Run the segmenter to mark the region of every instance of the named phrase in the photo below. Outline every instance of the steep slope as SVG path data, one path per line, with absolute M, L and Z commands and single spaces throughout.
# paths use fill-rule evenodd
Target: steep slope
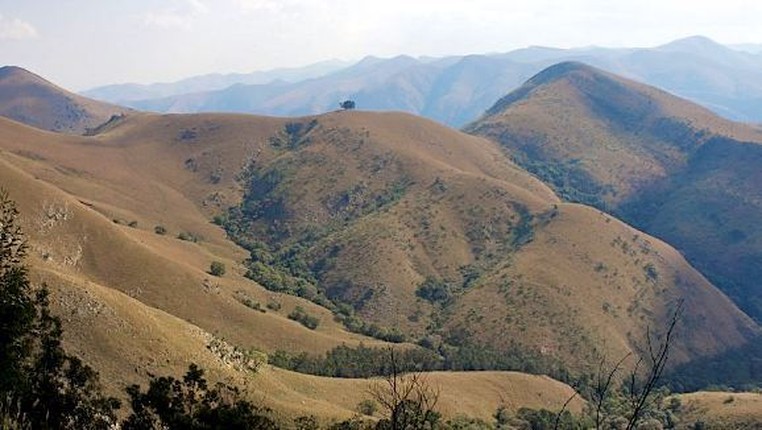
M 669 247 L 591 209 L 562 204 L 544 185 L 511 164 L 495 145 L 408 115 L 341 112 L 323 116 L 283 121 L 279 131 L 257 144 L 244 177 L 245 190 L 242 203 L 227 214 L 228 232 L 252 251 L 251 276 L 275 289 L 287 289 L 282 277 L 297 276 L 317 286 L 320 293 L 335 303 L 350 305 L 342 311 L 385 328 L 396 327 L 413 339 L 424 339 L 429 345 L 505 353 L 516 348 L 531 356 L 561 361 L 576 369 L 606 348 L 617 354 L 635 348 L 636 333 L 663 320 L 677 296 L 689 297 L 691 311 L 706 318 L 693 318 L 677 357 L 678 361 L 723 350 L 725 345 L 743 343 L 757 327 L 735 309 Z M 213 127 L 197 136 L 197 141 L 219 141 Z M 727 335 L 707 337 L 709 319 Z M 462 366 L 486 366 L 490 359 L 467 363 Z M 511 339 L 503 336 L 507 329 L 519 333 Z M 282 270 L 277 274 L 265 268 L 274 265 Z M 615 278 L 621 289 L 609 288 Z M 603 236 L 597 241 L 588 240 L 594 234 Z
M 203 117 L 178 119 L 167 140 L 156 146 L 139 144 L 149 132 L 160 140 L 165 137 L 154 128 L 167 130 L 166 118 L 153 117 L 131 118 L 125 128 L 106 139 L 74 137 L 43 132 L 0 118 L 0 183 L 18 203 L 23 227 L 29 239 L 29 262 L 33 279 L 52 288 L 52 306 L 64 323 L 66 349 L 82 357 L 99 371 L 109 392 L 123 398 L 125 385 L 146 382 L 150 374 L 182 374 L 190 362 L 200 363 L 213 377 L 240 386 L 255 400 L 273 408 L 281 419 L 314 414 L 322 420 L 349 418 L 374 380 L 323 378 L 297 374 L 266 366 L 253 374 L 243 353 L 252 350 L 320 353 L 338 344 L 384 346 L 388 344 L 341 330 L 326 310 L 299 298 L 267 291 L 240 276 L 236 261 L 244 258 L 239 249 L 222 237 L 218 228 L 209 228 L 207 218 L 194 208 L 196 186 L 181 187 L 184 182 L 198 182 L 203 189 L 208 180 L 187 181 L 206 169 L 204 162 L 193 172 L 184 161 L 189 153 L 215 150 L 212 140 L 198 146 L 173 147 L 174 138 L 186 125 L 213 122 L 251 139 L 251 128 L 267 132 L 269 119 Z M 571 388 L 549 378 L 509 372 L 456 373 L 448 372 L 431 374 L 428 381 L 443 392 L 439 407 L 447 416 L 466 414 L 488 420 L 501 403 L 514 410 L 525 407 L 558 409 L 571 394 Z M 317 330 L 308 330 L 285 316 L 298 305 L 321 320 Z M 204 272 L 213 258 L 225 261 L 232 270 L 223 278 L 214 278 Z M 281 309 L 253 310 L 238 301 L 242 295 L 259 303 L 278 302 Z M 169 237 L 184 228 L 204 238 L 196 244 Z M 224 158 L 224 147 L 233 152 L 244 146 L 225 141 L 214 157 Z M 170 232 L 165 237 L 151 231 L 158 221 Z M 166 181 L 161 187 L 149 187 L 160 179 Z M 571 406 L 578 412 L 583 405 L 579 401 Z M 139 220 L 132 228 L 124 223 Z
M 115 115 L 121 115 L 131 110 L 129 109 L 89 99 L 67 91 L 24 69 L 12 66 L 0 67 L 0 115 L 41 129 L 58 132 L 76 134 L 82 134 L 103 124 Z
M 286 290 L 329 305 L 341 319 L 399 331 L 448 356 L 452 368 L 515 368 L 553 372 L 586 370 L 602 356 L 617 357 L 629 351 L 640 353 L 646 327 L 662 327 L 678 297 L 686 298 L 686 318 L 675 352 L 675 364 L 745 345 L 759 329 L 671 248 L 591 208 L 561 202 L 548 187 L 513 164 L 497 145 L 410 115 L 355 112 L 340 112 L 314 117 L 287 119 L 231 115 L 131 115 L 90 137 L 64 136 L 33 130 L 7 120 L 1 121 L 0 147 L 5 161 L 76 198 L 77 211 L 92 215 L 69 234 L 52 234 L 66 254 L 36 250 L 45 264 L 75 261 L 69 270 L 84 280 L 134 296 L 142 303 L 181 318 L 244 349 L 323 352 L 339 344 L 385 344 L 342 330 L 329 311 L 298 298 L 264 290 L 241 276 L 245 269 L 235 263 L 247 257 L 208 221 L 215 216 L 232 237 L 251 251 L 247 274 L 272 290 Z M 274 299 L 282 303 L 281 311 L 262 314 L 239 303 L 240 291 L 261 303 Z M 314 332 L 284 317 L 298 305 L 321 320 Z M 66 204 L 42 201 L 41 217 L 66 219 Z M 205 273 L 212 260 L 225 261 L 233 273 L 219 280 Z M 173 239 L 179 233 L 201 238 L 197 244 Z M 153 234 L 156 226 L 165 227 L 167 236 Z
M 30 263 L 34 280 L 46 283 L 52 290 L 52 306 L 64 323 L 66 349 L 84 359 L 98 370 L 109 392 L 123 398 L 125 385 L 145 382 L 150 374 L 182 374 L 191 362 L 199 363 L 211 376 L 242 387 L 255 400 L 273 408 L 282 419 L 309 414 L 325 419 L 350 417 L 373 380 L 342 380 L 301 375 L 266 366 L 253 373 L 245 360 L 233 353 L 233 345 L 222 339 L 224 330 L 208 331 L 172 314 L 147 305 L 144 294 L 126 294 L 109 286 L 110 282 L 99 283 L 92 281 L 86 262 L 95 260 L 86 248 L 95 247 L 99 235 L 112 237 L 112 245 L 108 251 L 127 263 L 137 251 L 129 246 L 131 229 L 116 226 L 67 194 L 1 161 L 0 182 L 11 191 L 19 205 L 25 230 L 30 232 Z M 462 413 L 487 419 L 503 401 L 514 410 L 519 406 L 558 408 L 571 393 L 571 388 L 548 378 L 508 372 L 488 372 L 473 374 L 447 372 L 430 375 L 430 382 L 442 390 L 441 408 L 449 416 Z M 291 321 L 250 310 L 250 318 L 255 319 L 253 339 L 264 334 L 264 340 L 254 340 L 253 346 L 264 346 L 270 338 L 285 347 L 294 342 L 301 349 L 309 346 L 296 331 L 309 332 Z M 235 310 L 216 304 L 213 295 L 224 295 L 229 282 L 221 281 L 221 291 L 207 291 L 202 303 L 207 307 L 220 307 L 225 313 L 222 320 L 234 317 Z M 178 289 L 145 271 L 139 282 L 157 283 L 160 288 Z M 175 294 L 189 295 L 185 307 L 199 300 L 186 290 Z M 252 344 L 237 343 L 239 350 L 247 350 Z M 272 324 L 268 319 L 283 319 L 282 324 Z M 322 334 L 311 333 L 319 342 Z M 164 261 L 170 271 L 174 263 Z M 579 410 L 582 403 L 576 403 L 572 408 Z M 233 326 L 241 321 L 226 321 Z M 285 308 L 290 299 L 283 298 Z M 81 247 L 82 240 L 91 244 Z
M 469 132 L 494 139 L 507 148 L 515 160 L 552 186 L 567 200 L 585 202 L 609 210 L 649 233 L 664 239 L 678 248 L 704 273 L 742 308 L 757 319 L 762 318 L 762 290 L 758 281 L 762 231 L 755 221 L 762 212 L 758 173 L 762 154 L 762 134 L 754 128 L 724 120 L 704 109 L 663 92 L 578 63 L 563 63 L 547 69 L 501 100 L 480 119 L 466 128 Z

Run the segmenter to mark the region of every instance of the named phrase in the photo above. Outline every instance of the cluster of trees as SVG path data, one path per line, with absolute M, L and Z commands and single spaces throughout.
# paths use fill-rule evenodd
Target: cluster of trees
M 299 372 L 324 376 L 352 378 L 366 378 L 376 376 L 386 376 L 392 374 L 395 370 L 399 372 L 417 372 L 438 369 L 441 365 L 441 357 L 432 351 L 419 348 L 402 350 L 396 353 L 394 367 L 390 362 L 388 349 L 367 347 L 361 344 L 357 347 L 352 347 L 345 345 L 341 345 L 329 351 L 323 356 L 310 355 L 306 353 L 292 354 L 280 350 L 269 356 L 269 363 L 275 366 Z
M 316 317 L 307 313 L 302 307 L 298 306 L 288 315 L 289 320 L 290 319 L 298 322 L 304 326 L 312 330 L 316 329 L 318 327 L 320 320 Z
M 237 388 L 219 383 L 211 387 L 203 376 L 204 371 L 193 363 L 181 381 L 172 377 L 156 377 L 152 379 L 146 391 L 142 391 L 141 386 L 133 385 L 127 388 L 133 413 L 122 424 L 123 430 L 163 429 L 179 429 L 196 430 L 217 429 L 242 430 L 249 429 L 274 430 L 278 428 L 268 409 L 259 407 L 241 398 Z
M 575 379 L 562 364 L 548 357 L 529 353 L 517 346 L 504 350 L 499 350 L 483 345 L 466 342 L 458 346 L 453 346 L 445 344 L 435 345 L 428 343 L 423 348 L 411 348 L 402 350 L 396 354 L 396 368 L 403 372 L 442 371 L 507 370 L 550 375 L 556 379 L 581 387 L 587 385 L 590 378 Z M 344 345 L 337 346 L 323 355 L 313 355 L 306 353 L 294 354 L 279 350 L 270 356 L 269 363 L 275 366 L 298 372 L 323 376 L 357 378 L 365 378 L 390 375 L 392 369 L 388 359 L 388 348 L 369 347 L 361 344 L 355 347 Z
M 682 406 L 677 398 L 667 396 L 667 390 L 654 390 L 652 384 L 660 373 L 666 356 L 661 354 L 669 349 L 669 343 L 665 342 L 655 346 L 648 365 L 638 360 L 628 377 L 636 378 L 643 370 L 642 378 L 635 379 L 624 378 L 621 385 L 614 383 L 614 375 L 621 370 L 622 360 L 607 371 L 602 370 L 590 388 L 587 406 L 581 414 L 575 415 L 568 411 L 567 407 L 578 393 L 568 399 L 560 411 L 541 409 L 521 408 L 514 413 L 502 406 L 496 410 L 491 422 L 460 415 L 445 421 L 436 408 L 440 395 L 438 388 L 431 385 L 424 373 L 403 371 L 404 357 L 392 349 L 386 350 L 386 361 L 388 375 L 371 386 L 369 392 L 371 399 L 361 403 L 364 410 L 367 403 L 380 406 L 381 419 L 374 421 L 357 417 L 331 425 L 328 429 L 407 430 L 459 430 L 464 429 L 571 430 L 594 429 L 627 430 L 674 429 L 679 423 L 677 415 Z M 296 420 L 298 429 L 318 429 L 316 421 L 303 417 Z M 683 423 L 683 428 L 703 428 L 701 422 L 691 424 Z

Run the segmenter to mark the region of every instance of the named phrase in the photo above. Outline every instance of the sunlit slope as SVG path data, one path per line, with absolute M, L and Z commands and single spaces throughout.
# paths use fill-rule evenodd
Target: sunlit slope
M 689 425 L 699 421 L 705 423 L 705 428 L 712 429 L 728 429 L 747 430 L 758 429 L 762 418 L 762 394 L 755 392 L 697 392 L 677 396 L 682 404 L 680 418 L 681 422 L 685 423 L 685 429 Z
M 41 129 L 65 133 L 82 134 L 108 121 L 112 116 L 130 112 L 130 109 L 86 98 L 65 90 L 42 78 L 20 67 L 6 66 L 0 68 L 0 115 Z
M 324 351 L 343 342 L 356 343 L 363 338 L 344 332 L 326 310 L 294 297 L 271 293 L 238 275 L 237 260 L 241 253 L 228 241 L 226 250 L 224 239 L 219 238 L 221 244 L 181 241 L 170 233 L 164 236 L 113 222 L 93 209 L 96 205 L 79 197 L 75 198 L 11 166 L 6 160 L 23 164 L 29 161 L 3 152 L 2 184 L 20 204 L 29 238 L 33 268 L 61 271 L 82 280 L 118 290 L 146 304 L 188 321 L 243 347 L 271 351 L 277 348 L 295 351 Z M 322 323 L 317 331 L 309 330 L 284 317 L 298 304 L 320 316 Z M 262 313 L 246 307 L 237 300 L 242 294 L 264 305 L 270 301 L 282 304 L 281 310 Z M 223 279 L 208 275 L 210 262 L 216 260 L 224 261 L 231 270 Z M 204 218 L 198 217 L 198 225 L 209 223 Z M 169 231 L 173 232 L 171 224 L 167 224 Z
M 494 341 L 509 328 L 519 334 L 510 338 L 536 353 L 555 355 L 576 365 L 609 349 L 619 353 L 634 348 L 646 326 L 659 326 L 678 297 L 689 297 L 689 311 L 710 317 L 693 319 L 691 330 L 686 330 L 681 357 L 710 354 L 744 342 L 757 328 L 670 248 L 593 210 L 561 204 L 547 187 L 511 163 L 496 145 L 408 115 L 341 112 L 324 116 L 290 120 L 219 116 L 194 116 L 146 117 L 142 125 L 127 123 L 101 137 L 129 143 L 132 132 L 146 140 L 164 135 L 177 148 L 217 148 L 197 150 L 203 166 L 189 173 L 203 179 L 213 159 L 249 166 L 238 182 L 247 191 L 239 219 L 248 235 L 275 248 L 302 247 L 299 253 L 319 279 L 321 288 L 334 300 L 352 304 L 362 317 L 386 327 L 400 327 L 416 336 L 434 335 L 454 341 L 465 331 L 469 341 L 507 347 L 507 340 Z M 415 291 L 427 277 L 453 284 L 453 302 L 443 306 L 419 298 Z M 495 290 L 510 282 L 527 283 L 522 292 L 500 293 L 504 299 L 495 300 Z M 569 243 L 563 247 L 556 241 L 540 242 L 537 238 L 554 229 Z M 616 273 L 629 296 L 611 288 L 608 271 Z M 476 281 L 462 289 L 464 267 L 475 273 Z M 222 177 L 214 186 L 233 188 L 232 175 Z M 599 256 L 583 265 L 573 259 L 575 254 Z M 729 329 L 715 336 L 704 331 L 709 325 Z M 538 256 L 547 260 L 547 266 L 522 262 Z M 607 233 L 599 242 L 580 232 Z M 247 141 L 235 136 L 236 124 L 245 129 Z M 568 292 L 547 280 L 554 278 L 568 284 Z M 231 172 L 237 169 L 218 161 L 221 171 Z M 482 310 L 485 298 L 496 310 Z M 431 331 L 430 322 L 441 321 L 441 327 Z M 177 137 L 184 133 L 187 142 L 182 146 Z M 602 290 L 601 294 L 589 294 L 592 287 Z M 190 191 L 198 182 L 184 183 Z M 611 249 L 625 249 L 613 256 Z M 270 126 L 271 135 L 261 132 Z
M 254 298 L 279 300 L 286 310 L 300 299 L 263 292 L 245 281 L 217 279 L 208 287 L 194 277 L 193 261 L 202 259 L 203 251 L 182 249 L 176 254 L 168 253 L 173 247 L 196 246 L 183 243 L 158 245 L 142 237 L 139 231 L 113 223 L 69 195 L 22 172 L 3 160 L 0 181 L 19 204 L 22 225 L 29 239 L 29 263 L 34 281 L 46 283 L 51 290 L 53 308 L 64 324 L 66 350 L 79 356 L 98 370 L 109 392 L 121 397 L 126 384 L 145 383 L 150 374 L 182 374 L 192 361 L 208 370 L 210 378 L 242 386 L 252 399 L 271 407 L 281 419 L 313 413 L 323 420 L 347 418 L 354 414 L 358 402 L 365 397 L 372 381 L 323 378 L 292 373 L 265 366 L 254 375 L 233 350 L 284 348 L 317 352 L 340 342 L 355 343 L 359 337 L 337 330 L 327 316 L 317 331 L 310 331 L 272 311 L 263 314 L 224 299 L 231 288 L 244 288 Z M 523 406 L 556 409 L 572 394 L 571 388 L 548 378 L 508 372 L 438 373 L 429 376 L 430 384 L 442 390 L 441 409 L 449 416 L 460 413 L 488 419 L 499 405 L 504 404 L 513 410 Z M 132 272 L 135 290 L 122 291 L 118 288 L 120 271 L 132 267 L 137 262 L 141 266 Z M 107 263 L 98 254 L 110 254 L 119 258 L 120 262 L 109 267 L 114 276 L 99 276 L 97 267 Z M 164 273 L 159 277 L 151 259 L 162 265 Z M 301 305 L 322 316 L 321 311 L 302 301 Z M 175 306 L 172 300 L 163 301 L 170 296 L 181 303 Z M 154 288 L 164 290 L 158 298 Z M 191 288 L 182 288 L 181 282 L 187 282 Z M 165 257 L 154 251 L 160 247 Z M 2 157 L 16 158 L 3 152 Z M 379 343 L 365 338 L 365 343 Z

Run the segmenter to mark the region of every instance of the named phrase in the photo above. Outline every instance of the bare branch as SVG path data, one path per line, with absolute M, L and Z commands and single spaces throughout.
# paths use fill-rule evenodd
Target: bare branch
M 647 337 L 649 353 L 652 362 L 651 367 L 646 380 L 642 389 L 634 399 L 636 399 L 632 413 L 625 430 L 630 430 L 634 429 L 640 418 L 640 416 L 648 404 L 650 396 L 654 390 L 666 366 L 669 356 L 669 351 L 671 346 L 675 328 L 681 317 L 685 300 L 681 298 L 678 302 L 667 329 L 664 339 L 658 347 L 658 351 L 654 353 L 652 338 L 647 330 Z M 634 371 L 631 379 L 635 378 Z

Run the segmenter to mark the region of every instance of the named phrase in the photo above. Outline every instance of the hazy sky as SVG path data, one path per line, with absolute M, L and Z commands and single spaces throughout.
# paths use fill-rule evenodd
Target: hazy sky
M 755 0 L 727 0 L 710 2 L 701 0 L 478 0 L 462 1 L 438 0 L 9 0 L 0 0 L 0 63 L 21 65 L 69 89 L 78 90 L 109 83 L 170 81 L 193 75 L 214 72 L 241 72 L 302 65 L 333 58 L 356 60 L 366 55 L 389 56 L 400 54 L 441 56 L 451 54 L 502 52 L 531 45 L 564 47 L 587 46 L 654 46 L 682 37 L 701 34 L 723 43 L 762 43 L 762 2 Z

